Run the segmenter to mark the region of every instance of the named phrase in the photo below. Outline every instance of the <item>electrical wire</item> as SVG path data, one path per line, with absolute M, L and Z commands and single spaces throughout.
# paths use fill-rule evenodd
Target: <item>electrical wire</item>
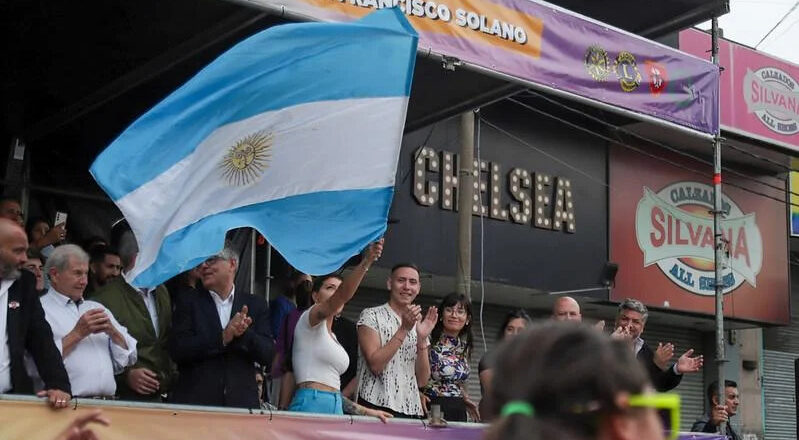
M 797 0 L 794 4 L 789 10 L 761 39 L 753 48 L 756 49 L 779 27 L 790 14 L 794 12 L 799 5 L 799 0 Z
M 483 343 L 484 352 L 487 351 L 487 344 L 485 336 L 484 324 L 483 317 L 485 301 L 484 268 L 484 246 L 485 240 L 484 221 L 485 215 L 483 214 L 481 208 L 480 213 L 480 280 L 481 298 L 479 315 L 480 323 L 481 338 Z M 476 141 L 475 139 L 478 165 L 481 161 L 480 139 L 481 137 L 481 124 L 482 118 L 478 108 L 475 112 L 476 118 Z M 482 197 L 482 191 L 478 191 L 478 200 L 481 207 L 483 206 Z M 478 174 L 478 181 L 480 180 Z
M 535 92 L 527 90 L 535 97 L 539 97 L 551 103 L 610 128 L 616 131 L 620 131 L 631 136 L 658 146 L 679 155 L 713 167 L 713 163 L 698 156 L 680 150 L 667 144 L 651 139 L 627 129 L 620 127 L 567 105 Z M 799 193 L 794 193 L 784 187 L 780 187 L 766 182 L 761 181 L 752 176 L 727 167 L 722 167 L 723 170 L 731 174 L 753 182 L 776 190 L 782 192 L 788 192 L 793 195 L 799 196 Z M 533 108 L 527 104 L 511 98 L 507 100 L 529 109 Z
M 546 117 L 554 119 L 571 127 L 614 143 L 620 146 L 651 158 L 671 165 L 677 168 L 691 172 L 707 178 L 707 173 L 678 163 L 645 151 L 641 149 L 593 131 L 572 122 L 538 109 L 531 107 L 530 110 Z M 483 122 L 487 125 L 517 141 L 537 151 L 543 151 L 538 148 L 505 130 L 488 120 L 483 119 Z M 786 201 L 730 182 L 724 184 L 782 203 L 787 203 Z M 567 163 L 547 153 L 547 156 L 557 160 L 561 163 Z M 611 188 L 607 183 L 599 181 L 604 186 Z M 569 165 L 569 169 L 578 170 L 576 167 Z M 590 176 L 587 173 L 580 171 L 583 176 Z M 799 204 L 790 203 L 790 205 L 799 207 Z M 596 180 L 592 176 L 592 180 Z
M 522 106 L 529 110 L 546 117 L 553 119 L 578 130 L 616 144 L 624 148 L 631 150 L 676 167 L 702 176 L 707 177 L 709 173 L 698 170 L 642 150 L 618 139 L 614 139 L 606 135 L 597 132 L 540 109 L 533 107 L 510 98 L 509 100 Z M 799 205 L 744 186 L 743 185 L 725 181 L 725 185 L 735 187 L 747 192 L 773 200 L 782 203 L 799 207 Z M 675 152 L 695 159 L 700 160 L 687 153 L 681 152 L 667 145 L 653 141 L 653 143 Z M 785 189 L 755 180 L 757 182 L 775 189 L 786 195 L 789 193 L 799 195 L 799 193 L 793 193 Z M 566 108 L 590 118 L 594 117 L 556 102 L 558 104 Z M 646 138 L 639 135 L 635 135 L 645 140 L 650 141 Z M 625 129 L 611 125 L 612 127 L 617 128 L 621 131 Z M 528 144 L 517 137 L 515 138 L 523 143 Z M 498 128 L 495 124 L 489 124 L 494 128 Z M 735 174 L 733 170 L 728 170 L 731 174 Z M 607 124 L 603 121 L 600 122 Z
M 722 141 L 722 146 L 728 147 L 741 153 L 751 157 L 778 167 L 786 171 L 795 171 L 799 172 L 799 169 L 794 169 L 790 166 L 757 154 L 750 151 L 744 148 L 736 146 L 735 144 L 728 142 Z
M 594 182 L 609 188 L 612 188 L 608 183 L 601 179 L 591 175 L 577 167 L 570 164 L 564 160 L 533 145 L 519 137 L 505 130 L 488 120 L 484 120 L 485 123 L 499 132 L 512 139 L 524 145 L 574 171 Z
M 414 156 L 410 166 L 400 180 L 400 184 L 404 184 L 407 180 L 410 174 L 414 168 L 413 163 L 414 165 L 421 155 L 423 147 L 426 147 L 433 134 L 434 130 L 435 130 L 439 123 L 433 124 L 423 142 L 422 147 L 418 149 L 417 153 Z

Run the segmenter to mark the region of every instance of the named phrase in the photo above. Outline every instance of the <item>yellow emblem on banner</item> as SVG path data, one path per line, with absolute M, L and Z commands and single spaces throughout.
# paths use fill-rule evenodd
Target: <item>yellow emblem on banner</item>
M 273 137 L 272 132 L 259 131 L 238 140 L 234 145 L 230 147 L 221 164 L 222 174 L 225 179 L 230 185 L 239 186 L 244 186 L 258 181 L 268 167 L 271 159 L 271 152 Z

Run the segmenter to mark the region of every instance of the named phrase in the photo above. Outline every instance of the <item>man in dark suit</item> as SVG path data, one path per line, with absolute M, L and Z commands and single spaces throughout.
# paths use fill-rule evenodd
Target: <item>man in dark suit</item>
M 169 345 L 170 354 L 178 365 L 179 375 L 170 400 L 176 403 L 251 408 L 260 408 L 253 364 L 268 365 L 273 355 L 273 340 L 270 330 L 267 308 L 264 299 L 244 292 L 235 292 L 234 280 L 238 262 L 236 254 L 227 248 L 215 256 L 208 258 L 201 266 L 203 288 L 198 290 L 197 295 L 187 295 L 178 299 L 174 313 Z
M 673 345 L 669 343 L 665 344 L 659 344 L 657 351 L 653 351 L 644 341 L 641 337 L 648 317 L 648 308 L 638 300 L 627 298 L 619 306 L 613 337 L 628 340 L 642 365 L 648 373 L 651 381 L 656 390 L 661 392 L 668 391 L 678 386 L 684 373 L 693 373 L 699 371 L 704 363 L 701 355 L 692 358 L 694 349 L 688 349 L 674 364 L 668 365 L 673 355 Z
M 35 286 L 35 278 L 31 273 L 19 270 L 26 260 L 28 241 L 25 232 L 16 222 L 0 217 L 0 280 L 0 331 L 0 393 L 33 394 L 33 384 L 25 369 L 23 358 L 26 350 L 31 354 L 45 386 L 37 395 L 46 397 L 52 406 L 58 408 L 66 407 L 70 399 L 71 388 L 61 355 L 54 342 L 51 329 L 45 318 Z

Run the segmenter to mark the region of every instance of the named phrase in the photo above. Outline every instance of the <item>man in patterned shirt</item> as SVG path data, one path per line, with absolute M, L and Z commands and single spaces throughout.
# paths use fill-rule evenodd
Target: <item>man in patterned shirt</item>
M 421 307 L 412 303 L 420 292 L 419 269 L 411 264 L 399 264 L 393 268 L 386 287 L 390 290 L 389 302 L 380 306 L 364 309 L 357 324 L 360 351 L 359 360 L 359 382 L 358 403 L 367 407 L 388 412 L 397 417 L 416 418 L 424 416 L 418 388 L 428 382 L 430 375 L 429 352 L 429 336 L 438 318 L 437 307 L 430 307 L 423 318 Z

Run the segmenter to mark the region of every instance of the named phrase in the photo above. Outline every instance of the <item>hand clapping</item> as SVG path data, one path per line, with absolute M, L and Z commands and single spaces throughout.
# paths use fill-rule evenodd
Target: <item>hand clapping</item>
M 252 323 L 252 318 L 248 316 L 248 309 L 247 305 L 244 305 L 239 313 L 238 311 L 231 319 L 223 332 L 223 341 L 226 346 L 230 342 L 235 338 L 243 335 Z
M 694 352 L 694 349 L 689 349 L 679 358 L 676 364 L 676 370 L 678 374 L 691 373 L 698 372 L 702 368 L 703 364 L 703 356 L 699 355 L 694 357 L 691 357 Z

